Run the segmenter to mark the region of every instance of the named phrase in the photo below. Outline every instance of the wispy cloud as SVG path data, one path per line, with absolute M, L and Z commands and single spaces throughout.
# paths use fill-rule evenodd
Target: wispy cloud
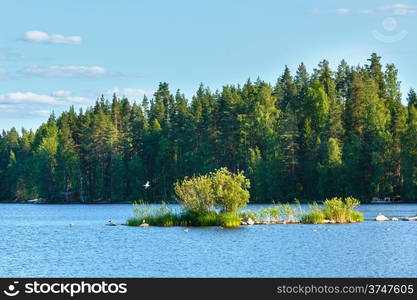
M 28 31 L 24 33 L 24 35 L 23 40 L 27 42 L 36 43 L 40 43 L 61 44 L 80 44 L 82 40 L 80 36 L 65 36 L 61 34 L 49 34 L 45 32 L 41 31 L 33 30 L 32 31 Z
M 51 93 L 51 95 L 40 94 L 31 92 L 14 92 L 0 95 L 0 105 L 30 104 L 46 105 L 51 106 L 66 106 L 70 105 L 74 103 L 79 103 L 83 102 L 83 104 L 90 100 L 90 98 L 85 97 L 69 96 L 73 93 L 69 91 L 56 91 Z
M 54 97 L 47 95 L 38 94 L 31 92 L 12 92 L 14 93 L 9 93 L 4 95 L 0 95 L 0 101 L 5 103 L 14 104 L 30 103 L 39 104 L 58 105 L 62 105 L 61 101 L 58 100 Z
M 5 69 L 1 69 L 0 67 L 0 80 L 10 79 L 11 77 L 10 73 Z
M 74 105 L 77 107 L 86 107 L 92 104 L 92 98 L 77 96 L 70 96 L 74 93 L 70 91 L 63 90 L 53 91 L 50 95 L 44 94 L 40 94 L 32 92 L 15 92 L 3 94 L 0 95 L 0 116 L 23 116 L 21 117 L 29 116 L 39 116 L 44 117 L 49 115 L 54 109 L 59 111 L 67 109 L 70 105 Z
M 65 90 L 56 90 L 58 91 L 53 91 L 51 94 L 52 96 L 57 97 L 66 97 L 71 95 L 72 93 L 71 91 Z
M 413 5 L 400 3 L 390 4 L 392 5 L 381 6 L 364 10 L 357 11 L 347 8 L 327 9 L 313 8 L 310 12 L 315 15 L 328 14 L 343 15 L 347 15 L 352 13 L 367 14 L 375 14 L 380 13 L 392 15 L 401 16 L 417 14 L 417 5 Z
M 121 89 L 117 87 L 108 90 L 103 94 L 108 95 L 116 94 L 116 95 L 129 98 L 133 100 L 142 99 L 144 95 L 150 96 L 155 92 L 153 91 L 143 89 L 133 88 L 125 88 Z
M 417 5 L 413 5 L 398 3 L 390 5 L 382 6 L 381 6 L 374 9 L 371 9 L 360 11 L 360 13 L 365 14 L 369 14 L 384 13 L 393 15 L 402 16 L 408 15 L 417 14 Z
M 18 53 L 13 50 L 6 48 L 0 48 L 0 61 L 12 61 L 19 60 L 24 58 L 24 56 Z
M 34 76 L 45 77 L 54 77 L 77 78 L 97 78 L 102 77 L 108 75 L 108 74 L 104 68 L 99 66 L 49 66 L 45 67 L 41 66 L 33 65 L 20 70 L 21 74 Z
M 340 9 L 336 9 L 334 12 L 335 14 L 340 15 L 346 15 L 350 13 L 350 9 L 346 8 L 338 8 Z
M 343 15 L 347 15 L 351 13 L 351 10 L 347 8 L 341 8 L 326 10 L 321 9 L 317 8 L 315 8 L 311 10 L 311 13 L 315 15 L 326 14 Z
M 53 110 L 39 109 L 41 110 L 34 110 L 29 112 L 30 115 L 43 117 L 47 117 L 51 115 Z

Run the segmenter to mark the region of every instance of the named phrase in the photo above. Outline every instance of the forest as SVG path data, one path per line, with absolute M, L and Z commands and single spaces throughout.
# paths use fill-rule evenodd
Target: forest
M 134 100 L 114 95 L 111 100 L 101 96 L 91 108 L 76 110 L 72 107 L 58 116 L 54 114 L 35 131 L 23 129 L 3 130 L 0 136 L 0 202 L 24 202 L 31 199 L 41 198 L 57 203 L 70 201 L 93 202 L 125 202 L 129 201 L 170 202 L 175 201 L 173 184 L 187 176 L 204 174 L 223 167 L 233 172 L 243 171 L 251 183 L 249 201 L 260 203 L 299 201 L 319 201 L 333 197 L 354 197 L 368 203 L 373 197 L 399 197 L 406 201 L 415 201 L 417 197 L 417 94 L 412 88 L 406 96 L 407 106 L 403 104 L 397 67 L 391 63 L 383 67 L 380 57 L 374 52 L 364 65 L 350 66 L 343 59 L 335 71 L 331 69 L 327 60 L 322 60 L 310 74 L 302 62 L 293 75 L 287 66 L 274 85 L 258 79 L 239 85 L 226 85 L 214 92 L 201 83 L 192 99 L 188 99 L 179 91 L 171 92 L 167 83 L 161 83 L 153 96 Z M 151 187 L 143 188 L 148 180 Z

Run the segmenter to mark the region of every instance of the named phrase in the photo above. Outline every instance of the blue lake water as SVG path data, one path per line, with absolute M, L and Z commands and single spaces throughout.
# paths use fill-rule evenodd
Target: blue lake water
M 46 205 L 0 204 L 0 277 L 413 277 L 417 276 L 417 222 L 382 222 L 368 221 L 380 213 L 390 216 L 416 216 L 417 204 L 387 205 L 364 205 L 359 208 L 368 220 L 361 224 L 333 225 L 260 225 L 234 229 L 206 228 L 189 228 L 187 232 L 178 227 L 166 228 L 151 227 L 145 228 L 121 226 L 110 227 L 103 225 L 109 220 L 121 224 L 132 215 L 132 206 L 127 204 L 117 205 Z

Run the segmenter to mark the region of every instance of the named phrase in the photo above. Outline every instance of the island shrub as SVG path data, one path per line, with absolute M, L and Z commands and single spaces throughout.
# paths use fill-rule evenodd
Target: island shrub
M 319 207 L 317 203 L 313 203 L 313 205 L 310 205 L 310 210 L 301 216 L 301 223 L 310 224 L 323 224 L 325 220 L 325 214 L 322 208 Z
M 218 225 L 223 227 L 226 228 L 232 228 L 239 227 L 241 222 L 241 219 L 239 215 L 233 212 L 224 212 L 219 214 L 218 215 Z
M 281 204 L 279 203 L 260 209 L 257 214 L 259 221 L 264 222 L 273 222 L 271 223 L 280 222 L 284 222 L 298 221 L 302 213 L 300 202 L 297 200 L 295 205 L 289 204 L 290 203 Z
M 230 172 L 225 167 L 208 174 L 184 178 L 174 184 L 174 190 L 182 207 L 182 212 L 176 212 L 171 209 L 164 203 L 159 207 L 151 206 L 144 203 L 134 204 L 134 217 L 128 220 L 127 225 L 138 226 L 143 223 L 156 226 L 220 226 L 230 228 L 239 226 L 241 218 L 238 214 L 238 210 L 246 206 L 249 201 L 249 190 L 250 184 L 249 180 L 245 178 L 243 172 L 235 173 Z
M 206 175 L 194 176 L 190 178 L 186 177 L 181 181 L 177 181 L 174 185 L 174 191 L 185 211 L 194 212 L 192 213 L 201 214 L 209 213 L 214 211 L 215 199 L 212 182 L 212 174 Z
M 303 223 L 310 223 L 321 224 L 325 222 L 325 220 L 332 221 L 339 223 L 343 223 L 364 222 L 363 214 L 354 209 L 360 204 L 359 200 L 352 197 L 342 198 L 335 197 L 324 201 L 322 207 L 318 206 L 316 203 L 312 205 L 309 211 L 302 216 L 301 221 Z
M 215 172 L 210 174 L 211 185 L 215 201 L 216 206 L 218 206 L 222 212 L 236 213 L 240 208 L 244 207 L 248 204 L 250 196 L 249 191 L 250 185 L 250 181 L 244 176 L 243 172 L 235 173 L 230 172 L 227 168 L 221 168 Z
M 149 205 L 143 202 L 133 204 L 134 216 L 127 221 L 127 225 L 134 226 L 138 226 L 144 223 L 155 226 L 175 226 L 180 224 L 182 220 L 180 215 L 175 212 L 165 203 L 163 203 L 159 206 Z
M 174 186 L 174 190 L 185 212 L 183 217 L 190 225 L 199 226 L 213 226 L 236 227 L 240 225 L 240 217 L 237 212 L 240 209 L 246 206 L 249 201 L 249 191 L 250 183 L 248 179 L 244 176 L 243 172 L 235 173 L 230 172 L 227 168 L 222 168 L 206 175 L 194 176 L 191 178 L 186 177 L 184 180 L 176 182 Z

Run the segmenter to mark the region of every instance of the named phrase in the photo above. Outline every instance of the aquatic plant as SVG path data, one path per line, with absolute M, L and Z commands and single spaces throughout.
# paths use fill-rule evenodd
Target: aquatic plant
M 253 220 L 254 221 L 259 221 L 259 218 L 258 213 L 250 210 L 245 210 L 238 213 L 238 214 L 241 219 L 247 219 L 249 218 Z
M 316 203 L 310 207 L 310 211 L 304 214 L 301 219 L 301 223 L 313 223 L 320 224 L 325 222 L 326 220 L 331 221 L 338 223 L 342 223 L 363 222 L 363 214 L 358 211 L 354 210 L 360 203 L 359 200 L 352 197 L 342 198 L 334 197 L 323 202 L 323 207 L 319 207 Z
M 310 205 L 310 210 L 302 215 L 301 219 L 301 223 L 308 224 L 323 224 L 325 221 L 325 214 L 322 208 L 319 207 L 317 203 L 312 203 L 314 204 Z
M 239 215 L 235 213 L 229 212 L 225 212 L 218 214 L 218 225 L 223 227 L 226 228 L 232 228 L 239 227 L 240 225 L 241 219 Z

